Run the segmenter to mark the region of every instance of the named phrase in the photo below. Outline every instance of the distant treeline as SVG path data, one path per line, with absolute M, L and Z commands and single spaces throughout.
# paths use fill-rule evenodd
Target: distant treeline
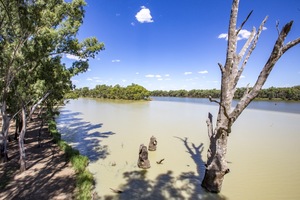
M 136 84 L 132 84 L 126 87 L 123 87 L 119 85 L 112 86 L 102 85 L 98 85 L 93 89 L 89 89 L 88 87 L 84 87 L 79 89 L 72 90 L 74 91 L 65 96 L 68 98 L 89 97 L 96 98 L 113 99 L 134 100 L 149 100 L 150 94 L 148 90 L 141 86 Z
M 262 89 L 259 93 L 256 99 L 277 100 L 290 100 L 299 101 L 300 99 L 300 86 L 293 86 L 295 87 L 281 88 L 271 87 L 267 89 Z M 201 98 L 207 98 L 210 96 L 213 98 L 220 98 L 220 90 L 215 89 L 203 90 L 198 90 L 194 89 L 189 91 L 185 90 L 169 90 L 171 91 L 156 90 L 151 92 L 151 96 L 173 97 L 182 97 Z M 240 99 L 243 95 L 246 89 L 247 88 L 237 88 L 234 98 L 236 99 Z M 251 88 L 248 89 L 251 90 Z
M 82 88 L 73 90 L 73 92 L 68 94 L 65 98 L 91 97 L 94 98 L 115 99 L 132 100 L 149 100 L 150 96 L 173 97 L 180 97 L 203 98 L 207 98 L 210 96 L 213 98 L 220 98 L 220 90 L 215 89 L 201 90 L 197 90 L 195 89 L 187 91 L 188 90 L 173 90 L 167 91 L 159 90 L 149 91 L 143 87 L 137 84 L 132 84 L 126 87 L 123 87 L 119 85 L 112 86 L 102 85 L 97 85 L 94 89 L 90 89 L 87 87 Z M 295 87 L 281 88 L 272 87 L 270 88 L 261 90 L 256 98 L 256 99 L 273 100 L 289 100 L 300 101 L 300 86 L 293 86 Z M 235 99 L 240 99 L 243 95 L 246 89 L 247 88 L 238 88 L 235 93 Z M 248 89 L 251 90 L 251 88 Z

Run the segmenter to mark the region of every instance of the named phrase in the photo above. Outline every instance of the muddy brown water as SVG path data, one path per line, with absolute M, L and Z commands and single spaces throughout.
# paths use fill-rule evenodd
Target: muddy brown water
M 299 108 L 300 104 L 292 104 L 295 108 L 276 110 L 246 109 L 235 123 L 229 138 L 227 160 L 231 172 L 226 175 L 221 193 L 217 195 L 208 193 L 201 188 L 201 182 L 204 174 L 208 140 L 206 123 L 207 113 L 217 114 L 217 107 L 213 104 L 197 102 L 193 99 L 180 101 L 158 99 L 148 102 L 111 101 L 81 98 L 77 100 L 72 100 L 61 109 L 61 113 L 57 120 L 59 129 L 63 135 L 64 139 L 90 158 L 89 170 L 93 173 L 96 181 L 95 191 L 103 198 L 112 199 L 234 199 L 300 199 L 300 138 L 300 113 L 292 113 L 288 110 L 294 110 Z M 149 153 L 151 168 L 147 170 L 141 170 L 137 166 L 139 144 L 148 144 L 152 135 L 156 137 L 158 142 L 157 150 Z M 160 159 L 165 159 L 161 165 L 155 163 Z M 269 101 L 270 107 L 278 104 Z M 123 193 L 117 194 L 112 190 L 119 190 Z M 268 102 L 264 102 L 264 106 L 268 106 Z

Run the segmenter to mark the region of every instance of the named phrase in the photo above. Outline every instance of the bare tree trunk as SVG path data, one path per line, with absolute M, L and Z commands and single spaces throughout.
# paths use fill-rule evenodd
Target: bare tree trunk
M 218 124 L 222 123 L 221 121 L 218 123 L 216 129 L 213 132 L 212 117 L 212 116 L 209 112 L 208 121 L 207 119 L 208 132 L 210 141 L 210 145 L 208 150 L 207 157 L 208 159 L 206 165 L 206 169 L 204 178 L 202 182 L 202 187 L 203 187 L 210 192 L 219 193 L 221 190 L 224 177 L 229 171 L 225 158 L 227 151 L 227 139 L 229 134 L 228 129 L 224 129 L 221 125 L 218 125 Z
M 24 138 L 26 131 L 26 118 L 25 107 L 26 106 L 22 105 L 22 124 L 23 122 L 22 126 L 22 130 L 21 130 L 18 143 L 19 143 L 20 158 L 19 163 L 20 161 L 20 171 L 23 172 L 26 170 L 26 161 L 24 145 Z

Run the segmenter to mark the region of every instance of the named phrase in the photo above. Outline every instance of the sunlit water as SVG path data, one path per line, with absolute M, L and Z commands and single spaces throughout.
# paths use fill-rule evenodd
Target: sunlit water
M 201 181 L 204 175 L 206 156 L 208 141 L 206 121 L 208 111 L 217 116 L 217 106 L 207 102 L 195 102 L 195 99 L 184 99 L 183 103 L 175 99 L 169 99 L 163 98 L 148 102 L 111 101 L 104 100 L 86 99 L 73 100 L 61 109 L 61 113 L 57 120 L 59 129 L 64 139 L 90 158 L 89 170 L 93 173 L 96 180 L 96 191 L 104 199 L 258 199 L 300 199 L 300 134 L 300 114 L 296 112 L 290 114 L 289 110 L 299 110 L 300 103 L 289 105 L 285 103 L 264 102 L 265 108 L 276 106 L 290 107 L 286 111 L 282 108 L 278 112 L 254 109 L 246 109 L 235 123 L 229 138 L 227 158 L 231 172 L 225 176 L 222 190 L 219 195 L 206 193 L 201 187 Z M 151 168 L 147 170 L 142 170 L 137 167 L 138 152 L 140 144 L 148 145 L 152 134 L 158 139 L 157 151 L 149 153 Z M 110 188 L 124 191 L 120 194 L 114 194 Z M 162 165 L 156 164 L 156 160 L 165 159 Z

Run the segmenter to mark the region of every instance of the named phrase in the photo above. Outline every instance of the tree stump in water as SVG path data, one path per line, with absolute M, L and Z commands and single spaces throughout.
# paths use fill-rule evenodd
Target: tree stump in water
M 139 168 L 146 169 L 150 168 L 150 161 L 148 159 L 148 151 L 146 146 L 142 144 L 141 144 L 139 149 L 139 153 L 138 166 Z
M 155 137 L 153 135 L 150 139 L 148 150 L 151 151 L 155 151 L 157 146 L 157 141 Z

